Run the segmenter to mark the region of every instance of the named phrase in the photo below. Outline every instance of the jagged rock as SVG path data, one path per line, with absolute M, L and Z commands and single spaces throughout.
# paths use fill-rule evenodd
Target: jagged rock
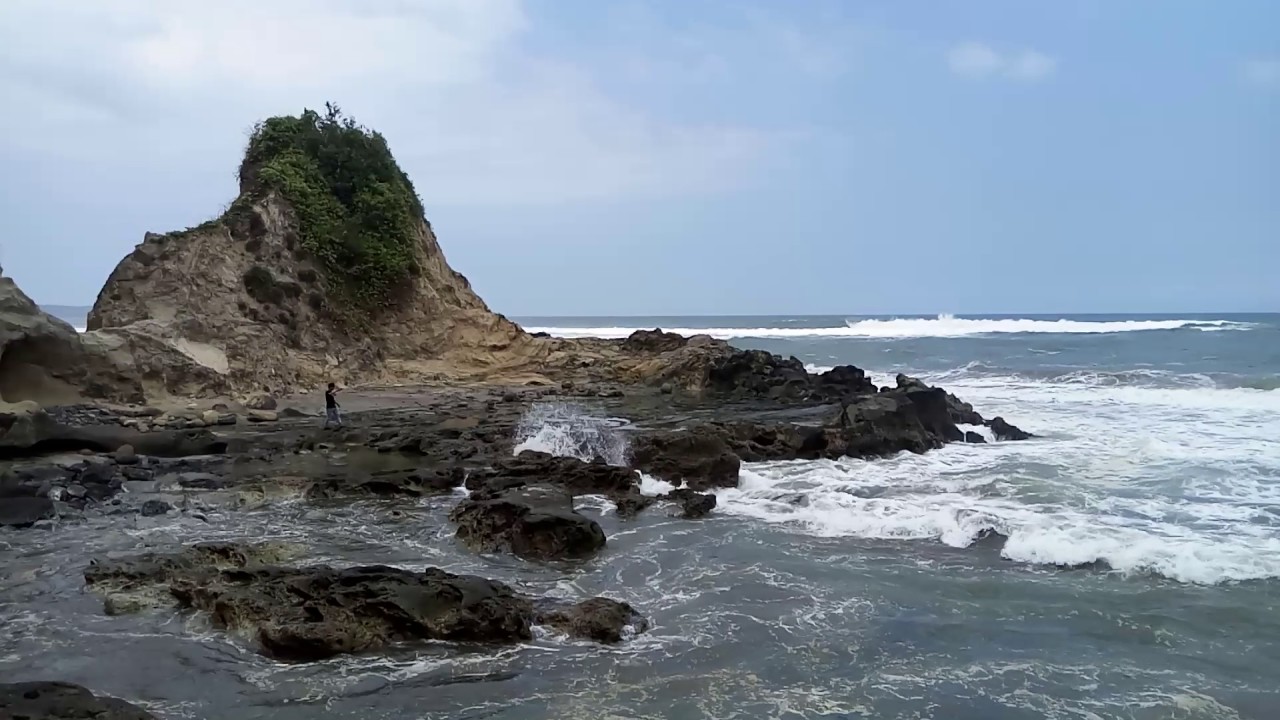
M 325 478 L 313 484 L 306 496 L 312 499 L 331 498 L 346 495 L 367 495 L 389 497 L 393 496 L 416 497 L 447 494 L 462 486 L 467 474 L 461 467 L 443 471 L 397 470 L 374 473 L 368 476 L 341 475 Z
M 117 464 L 124 465 L 138 464 L 138 456 L 133 446 L 129 444 L 122 445 L 112 453 L 112 457 Z
M 148 500 L 141 505 L 140 514 L 144 517 L 152 517 L 166 514 L 174 508 L 170 503 L 160 500 Z
M 0 399 L 11 403 L 28 400 L 46 404 L 67 404 L 89 397 L 128 402 L 142 399 L 142 387 L 138 377 L 115 365 L 106 357 L 85 345 L 81 336 L 68 324 L 44 312 L 9 279 L 0 274 Z
M 615 511 L 618 516 L 625 518 L 633 518 L 656 501 L 657 497 L 642 495 L 638 488 L 633 488 L 624 493 L 616 493 L 610 496 L 615 505 Z
M 627 603 L 600 597 L 595 597 L 570 606 L 546 607 L 539 610 L 536 623 L 550 626 L 572 636 L 609 644 L 621 642 L 628 634 L 637 634 L 647 629 L 649 623 Z
M 244 401 L 243 405 L 246 409 L 253 410 L 273 411 L 277 409 L 278 403 L 275 397 L 265 392 L 250 394 Z
M 492 643 L 512 643 L 530 640 L 534 622 L 552 625 L 578 638 L 615 643 L 629 632 L 642 632 L 648 623 L 628 605 L 599 597 L 568 606 L 563 601 L 525 597 L 501 583 L 473 576 L 457 575 L 433 568 L 418 572 L 383 566 L 363 566 L 340 569 L 324 566 L 292 568 L 272 564 L 276 549 L 230 544 L 207 543 L 175 553 L 93 563 L 84 574 L 90 586 L 120 604 L 145 592 L 185 607 L 208 612 L 214 626 L 255 638 L 262 653 L 289 662 L 317 661 L 339 654 L 375 651 L 396 643 L 431 640 Z
M 608 496 L 627 493 L 637 485 L 638 479 L 633 469 L 609 465 L 602 460 L 586 463 L 575 458 L 554 456 L 540 452 L 526 451 L 515 457 L 497 461 L 492 468 L 475 471 L 467 479 L 468 489 L 498 489 L 533 484 L 553 485 L 573 495 L 595 494 Z
M 663 499 L 679 504 L 682 510 L 682 518 L 693 519 L 704 517 L 717 506 L 717 499 L 714 494 L 698 492 L 687 488 L 680 488 L 664 495 Z
M 450 520 L 458 525 L 457 537 L 468 545 L 482 552 L 508 551 L 520 557 L 538 560 L 582 559 L 591 556 L 605 546 L 606 538 L 598 523 L 579 514 L 573 508 L 571 495 L 561 488 L 544 485 L 522 485 L 515 487 L 477 490 L 450 513 Z
M 147 350 L 140 339 L 183 353 L 168 373 L 156 371 L 149 376 L 164 379 L 168 392 L 185 395 L 257 392 L 267 386 L 277 393 L 322 388 L 329 382 L 381 381 L 389 377 L 429 379 L 442 373 L 457 377 L 488 375 L 510 367 L 522 371 L 536 370 L 551 349 L 487 307 L 464 277 L 449 267 L 430 224 L 420 216 L 413 220 L 412 276 L 377 311 L 376 321 L 353 326 L 342 298 L 329 292 L 321 264 L 303 248 L 298 211 L 259 174 L 260 167 L 247 159 L 241 167 L 239 195 L 223 216 L 190 230 L 160 235 L 149 233 L 111 272 L 88 317 L 88 329 L 125 339 L 120 353 L 139 355 Z
M 1026 432 L 1004 420 L 1002 417 L 996 417 L 989 422 L 988 425 L 996 439 L 1002 441 L 1020 441 L 1029 439 L 1035 437 L 1030 433 Z
M 984 444 L 987 442 L 984 436 L 974 431 L 966 431 L 964 435 L 964 442 L 974 444 Z
M 636 352 L 663 353 L 685 347 L 689 341 L 681 335 L 676 333 L 665 332 L 660 329 L 652 330 L 637 330 L 623 341 L 622 348 L 627 351 Z
M 125 701 L 110 697 L 95 695 L 86 688 L 69 683 L 45 681 L 4 684 L 0 684 L 0 718 L 14 720 L 157 720 L 154 715 Z
M 158 457 L 176 457 L 225 453 L 227 443 L 206 432 L 190 431 L 140 433 L 136 430 L 116 425 L 98 425 L 78 427 L 63 426 L 43 411 L 23 414 L 0 413 L 0 456 L 21 457 L 86 449 L 101 453 L 115 453 L 127 446 L 132 446 L 136 454 Z
M 54 502 L 48 497 L 31 497 L 11 496 L 9 497 L 0 497 L 0 526 L 6 526 L 22 528 L 29 527 L 42 520 L 56 517 Z
M 706 432 L 707 425 L 673 433 L 665 432 L 639 435 L 631 443 L 631 465 L 640 471 L 676 485 L 685 484 L 694 489 L 737 487 L 741 460 L 731 449 L 723 434 L 715 430 Z

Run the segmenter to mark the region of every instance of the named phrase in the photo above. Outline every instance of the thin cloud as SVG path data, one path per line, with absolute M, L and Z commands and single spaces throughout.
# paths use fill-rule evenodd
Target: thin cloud
M 521 0 L 422 0 L 413 4 L 383 0 L 222 0 L 206 3 L 135 0 L 87 4 L 74 0 L 4 0 L 0 5 L 0 94 L 22 99 L 23 112 L 0 115 L 0 150 L 82 159 L 101 168 L 128 167 L 161 174 L 188 174 L 193 166 L 234 168 L 244 129 L 257 119 L 336 101 L 363 122 L 382 130 L 428 203 L 544 204 L 639 195 L 711 193 L 737 186 L 765 161 L 777 138 L 748 126 L 667 120 L 605 92 L 592 73 L 521 46 L 527 22 Z
M 1243 65 L 1242 72 L 1244 79 L 1251 84 L 1273 88 L 1280 87 L 1280 59 L 1266 58 L 1246 61 Z
M 984 43 L 969 41 L 955 46 L 948 52 L 946 58 L 948 66 L 953 73 L 959 76 L 977 79 L 994 77 L 1029 82 L 1041 81 L 1052 75 L 1057 70 L 1057 60 L 1040 52 L 1028 49 L 1018 53 L 1001 53 Z

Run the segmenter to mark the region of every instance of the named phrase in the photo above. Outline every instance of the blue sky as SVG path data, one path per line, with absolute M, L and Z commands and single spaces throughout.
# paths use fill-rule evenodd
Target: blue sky
M 606 314 L 1278 311 L 1280 295 L 1280 2 L 901 2 L 673 0 L 294 0 L 188 3 L 163 0 L 7 0 L 0 7 L 0 163 L 0 265 L 41 303 L 90 304 L 114 264 L 149 232 L 182 228 L 215 215 L 235 194 L 234 169 L 253 120 L 333 100 L 387 137 L 419 190 L 448 257 L 495 309 L 511 315 Z

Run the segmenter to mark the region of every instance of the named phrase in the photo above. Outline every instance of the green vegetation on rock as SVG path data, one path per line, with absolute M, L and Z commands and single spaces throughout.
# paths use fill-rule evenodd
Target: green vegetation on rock
M 416 247 L 423 209 L 410 180 L 396 163 L 383 136 L 360 125 L 334 105 L 327 103 L 324 115 L 308 109 L 299 116 L 275 116 L 255 125 L 240 171 L 241 186 L 251 192 L 275 191 L 291 205 L 296 213 L 301 241 L 323 269 L 327 283 L 361 309 L 372 310 L 395 303 L 396 290 L 404 287 L 417 270 Z

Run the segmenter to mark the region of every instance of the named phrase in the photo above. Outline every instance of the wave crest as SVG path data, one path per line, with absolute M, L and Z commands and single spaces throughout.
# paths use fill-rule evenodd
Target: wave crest
M 1090 320 L 1015 318 L 958 318 L 948 313 L 931 318 L 907 318 L 846 320 L 843 326 L 807 328 L 800 327 L 672 327 L 663 329 L 687 336 L 702 334 L 725 340 L 744 338 L 778 339 L 801 338 L 842 338 L 887 339 L 926 337 L 958 337 L 1000 334 L 1102 334 L 1145 331 L 1195 330 L 1200 331 L 1245 330 L 1252 328 L 1251 324 L 1221 319 L 1206 320 L 1184 319 L 1154 320 Z M 609 326 L 605 327 L 528 327 L 528 332 L 540 332 L 562 338 L 625 338 L 642 327 Z

